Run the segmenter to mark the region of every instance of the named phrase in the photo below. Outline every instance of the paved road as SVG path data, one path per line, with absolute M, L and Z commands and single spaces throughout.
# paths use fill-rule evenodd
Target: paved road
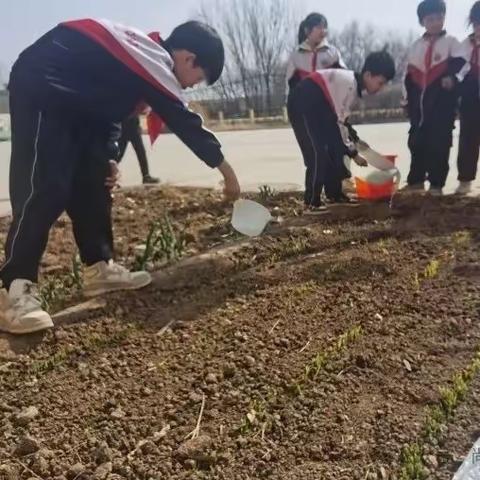
M 225 153 L 237 171 L 244 189 L 257 189 L 259 185 L 268 184 L 276 188 L 302 188 L 304 172 L 299 151 L 293 136 L 291 129 L 275 129 L 220 133 L 219 137 L 224 147 Z M 160 137 L 154 149 L 149 152 L 152 173 L 160 177 L 165 182 L 176 185 L 217 187 L 221 178 L 217 172 L 208 168 L 201 162 L 173 135 L 167 135 Z M 404 179 L 408 171 L 409 157 L 406 141 L 408 125 L 404 123 L 397 124 L 366 125 L 358 128 L 361 137 L 381 152 L 388 154 L 396 154 L 400 157 L 398 163 Z M 0 214 L 8 211 L 9 206 L 8 201 L 1 201 L 8 198 L 8 167 L 10 151 L 10 143 L 0 143 Z M 122 167 L 123 179 L 122 183 L 126 186 L 134 185 L 140 183 L 140 175 L 134 152 L 129 148 Z M 455 137 L 455 147 L 452 151 L 451 161 L 452 167 L 446 191 L 452 191 L 456 186 L 456 161 L 458 128 Z M 480 194 L 480 181 L 476 181 L 476 191 Z

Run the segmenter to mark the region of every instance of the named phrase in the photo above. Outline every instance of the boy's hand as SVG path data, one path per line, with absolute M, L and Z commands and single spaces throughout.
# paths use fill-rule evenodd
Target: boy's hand
M 455 80 L 450 76 L 446 76 L 448 77 L 444 77 L 441 82 L 443 88 L 446 90 L 450 91 L 454 89 L 455 85 Z
M 118 163 L 114 160 L 110 160 L 109 163 L 110 170 L 109 175 L 106 179 L 105 182 L 105 186 L 111 190 L 112 189 L 117 186 L 120 179 L 120 171 L 118 165 Z
M 240 197 L 241 191 L 239 183 L 235 173 L 233 169 L 225 159 L 218 168 L 222 174 L 224 178 L 224 194 L 226 199 L 230 201 L 235 201 Z
M 367 161 L 364 157 L 359 154 L 358 154 L 353 160 L 357 165 L 362 167 L 366 167 L 368 166 L 368 162 Z

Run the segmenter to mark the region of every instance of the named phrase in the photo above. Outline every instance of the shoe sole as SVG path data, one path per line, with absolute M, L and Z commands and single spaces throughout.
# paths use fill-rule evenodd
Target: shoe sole
M 37 325 L 33 328 L 29 328 L 18 330 L 7 329 L 7 328 L 0 326 L 0 332 L 2 332 L 14 335 L 24 335 L 36 333 L 54 328 L 54 324 L 52 320 L 48 321 L 45 321 Z
M 149 280 L 141 283 L 137 285 L 127 287 L 123 286 L 112 286 L 108 288 L 100 288 L 92 290 L 84 290 L 83 295 L 87 298 L 91 298 L 106 294 L 118 292 L 123 291 L 133 291 L 142 289 L 146 287 L 152 283 L 153 279 L 151 277 Z

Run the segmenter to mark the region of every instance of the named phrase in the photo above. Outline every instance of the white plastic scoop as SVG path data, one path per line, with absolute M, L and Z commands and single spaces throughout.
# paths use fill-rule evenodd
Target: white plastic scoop
M 356 177 L 375 185 L 380 185 L 393 180 L 397 186 L 401 179 L 401 175 L 394 163 L 387 158 L 371 148 L 365 142 L 361 141 L 357 143 L 357 147 L 360 154 L 368 162 L 368 167 L 361 167 L 355 164 L 352 160 L 347 157 L 345 160 L 345 165 L 355 178 Z
M 268 224 L 272 219 L 270 212 L 262 205 L 256 202 L 249 200 L 239 200 L 235 202 L 233 212 L 231 224 L 235 230 L 244 235 L 251 237 L 260 236 Z

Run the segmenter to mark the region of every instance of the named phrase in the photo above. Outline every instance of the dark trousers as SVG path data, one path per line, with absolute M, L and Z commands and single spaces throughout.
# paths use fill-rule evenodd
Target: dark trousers
M 12 149 L 10 171 L 10 194 L 13 217 L 5 247 L 5 262 L 0 268 L 0 280 L 7 289 L 15 278 L 37 282 L 39 265 L 47 244 L 50 228 L 65 210 L 72 220 L 74 236 L 83 262 L 88 265 L 113 258 L 113 240 L 111 220 L 111 194 L 104 184 L 109 171 L 106 136 L 98 125 L 88 119 L 71 119 L 68 114 L 56 111 L 42 111 L 35 107 L 23 93 L 11 92 L 10 101 L 12 136 Z
M 409 135 L 409 147 L 411 154 L 411 166 L 407 181 L 409 185 L 413 185 L 423 183 L 428 180 L 433 188 L 444 188 L 449 172 L 449 160 L 452 141 L 451 138 L 447 141 L 439 135 L 419 127 L 412 130 Z
M 119 161 L 121 161 L 124 155 L 129 142 L 131 143 L 137 156 L 143 178 L 144 177 L 149 175 L 149 168 L 147 156 L 142 137 L 142 134 L 139 116 L 133 116 L 122 122 L 122 133 L 119 142 L 119 148 L 120 152 L 119 157 Z
M 461 129 L 460 136 L 458 162 L 458 180 L 464 182 L 472 181 L 476 179 L 478 162 L 480 150 L 480 102 L 478 98 L 473 101 L 476 108 L 468 108 L 461 109 L 460 116 Z
M 451 92 L 441 91 L 437 96 L 432 108 L 425 111 L 423 119 L 418 118 L 411 122 L 408 144 L 411 154 L 411 166 L 407 181 L 409 185 L 424 183 L 428 179 L 432 188 L 441 188 L 445 186 L 449 171 L 449 161 L 457 104 L 457 96 L 455 91 Z M 424 102 L 426 106 L 430 102 Z
M 345 148 L 334 113 L 326 100 L 322 91 L 315 83 L 309 80 L 303 80 L 290 93 L 288 101 L 288 114 L 298 143 L 302 153 L 306 169 L 305 186 L 305 195 L 304 200 L 306 205 L 315 207 L 321 205 L 321 196 L 324 189 L 327 197 L 335 198 L 342 193 L 342 180 L 344 176 L 344 169 L 342 165 Z

